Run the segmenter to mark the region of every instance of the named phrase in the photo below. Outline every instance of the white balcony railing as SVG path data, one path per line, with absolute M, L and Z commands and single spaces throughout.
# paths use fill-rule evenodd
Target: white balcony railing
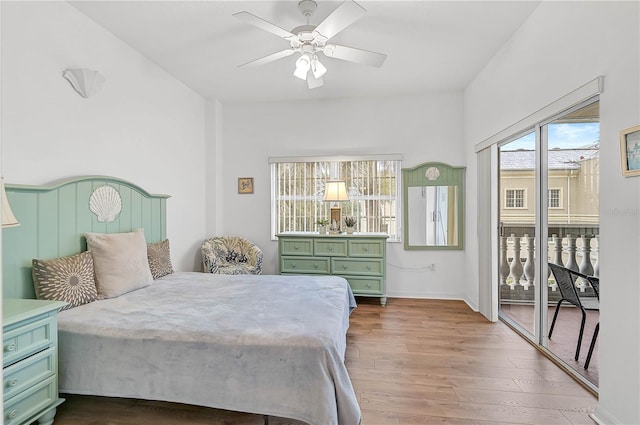
M 535 238 L 526 234 L 522 238 L 511 233 L 511 236 L 500 236 L 500 261 L 499 274 L 501 287 L 507 284 L 512 290 L 521 285 L 525 291 L 534 285 L 535 271 Z M 593 236 L 583 235 L 579 237 L 568 235 L 560 237 L 554 234 L 549 238 L 548 243 L 549 262 L 555 263 L 587 275 L 598 276 L 599 272 L 598 254 L 599 246 L 599 235 Z M 548 272 L 547 280 L 550 290 L 557 291 L 557 286 L 552 275 Z M 584 282 L 577 282 L 578 290 L 584 291 L 588 285 Z

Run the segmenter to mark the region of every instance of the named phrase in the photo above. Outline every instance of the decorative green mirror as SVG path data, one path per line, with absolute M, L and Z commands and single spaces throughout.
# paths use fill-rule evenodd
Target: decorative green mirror
M 455 167 L 439 162 L 428 162 L 412 168 L 402 169 L 404 192 L 404 246 L 406 250 L 462 250 L 464 239 L 463 227 L 464 223 L 464 189 L 465 167 Z

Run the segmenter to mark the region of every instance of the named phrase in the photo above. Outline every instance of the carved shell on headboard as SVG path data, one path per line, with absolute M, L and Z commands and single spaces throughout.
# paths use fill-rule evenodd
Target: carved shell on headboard
M 98 222 L 113 222 L 122 209 L 122 200 L 117 190 L 111 186 L 107 185 L 103 185 L 95 189 L 90 196 L 89 205 L 90 211 L 94 213 L 97 217 Z

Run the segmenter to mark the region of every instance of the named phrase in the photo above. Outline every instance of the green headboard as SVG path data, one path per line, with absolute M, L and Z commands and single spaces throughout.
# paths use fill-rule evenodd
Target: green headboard
M 86 250 L 86 241 L 83 236 L 85 232 L 108 233 L 126 232 L 143 227 L 147 242 L 156 242 L 166 238 L 166 200 L 169 195 L 153 195 L 133 184 L 117 178 L 101 176 L 87 176 L 73 179 L 49 186 L 33 186 L 5 184 L 8 201 L 20 225 L 2 229 L 2 248 L 3 298 L 35 298 L 31 263 L 33 258 L 48 259 L 72 255 Z

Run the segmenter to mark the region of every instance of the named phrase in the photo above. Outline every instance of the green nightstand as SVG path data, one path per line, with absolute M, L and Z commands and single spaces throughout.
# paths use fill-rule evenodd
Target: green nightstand
M 58 308 L 66 306 L 65 302 L 24 299 L 8 299 L 3 301 L 3 363 L 4 425 L 20 425 L 29 424 L 37 420 L 40 425 L 49 425 L 53 423 L 57 407 L 65 400 L 58 397 L 57 317 Z

